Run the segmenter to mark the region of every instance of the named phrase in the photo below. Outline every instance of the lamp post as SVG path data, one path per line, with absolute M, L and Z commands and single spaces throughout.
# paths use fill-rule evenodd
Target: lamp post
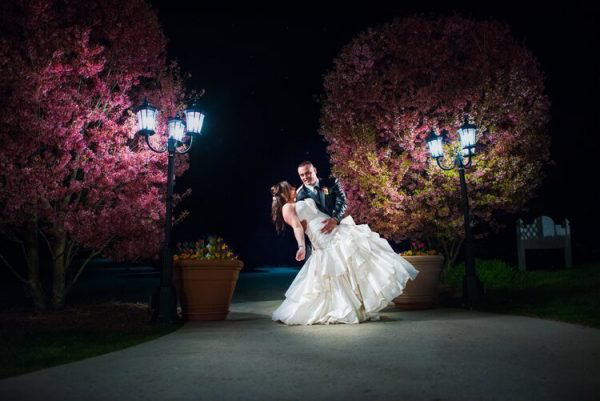
M 476 135 L 477 126 L 469 123 L 466 117 L 465 122 L 458 130 L 462 151 L 457 152 L 452 165 L 448 166 L 444 165 L 442 160 L 444 155 L 443 148 L 443 143 L 446 138 L 446 131 L 438 136 L 433 129 L 428 136 L 427 141 L 431 155 L 436 161 L 438 166 L 443 170 L 450 170 L 457 168 L 459 172 L 460 182 L 463 204 L 465 235 L 465 274 L 463 280 L 463 301 L 470 307 L 479 304 L 483 297 L 484 290 L 483 285 L 476 274 L 475 263 L 473 253 L 473 239 L 470 221 L 469 206 L 465 173 L 465 169 L 472 167 L 472 159 L 475 155 Z
M 193 106 L 185 110 L 185 121 L 178 116 L 168 119 L 168 140 L 162 148 L 156 148 L 151 144 L 150 137 L 155 134 L 158 111 L 145 100 L 143 104 L 136 109 L 136 113 L 138 124 L 138 134 L 144 136 L 147 144 L 151 150 L 157 153 L 168 152 L 167 191 L 166 203 L 165 236 L 162 251 L 162 266 L 160 284 L 158 291 L 158 298 L 155 324 L 163 325 L 171 325 L 176 322 L 176 296 L 173 284 L 173 265 L 171 247 L 172 211 L 174 180 L 174 163 L 175 155 L 187 153 L 191 149 L 194 137 L 199 136 L 203 125 L 204 116 L 198 108 Z

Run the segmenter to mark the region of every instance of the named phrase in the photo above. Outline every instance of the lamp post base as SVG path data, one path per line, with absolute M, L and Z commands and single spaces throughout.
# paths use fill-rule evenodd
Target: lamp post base
M 152 298 L 151 306 L 153 310 L 153 314 L 152 321 L 155 326 L 165 326 L 169 327 L 172 326 L 178 322 L 176 311 L 176 296 L 174 288 L 171 286 L 160 286 L 154 294 Z
M 466 306 L 470 308 L 475 307 L 480 305 L 483 299 L 484 292 L 484 288 L 483 284 L 476 275 L 465 275 L 463 279 L 463 302 Z

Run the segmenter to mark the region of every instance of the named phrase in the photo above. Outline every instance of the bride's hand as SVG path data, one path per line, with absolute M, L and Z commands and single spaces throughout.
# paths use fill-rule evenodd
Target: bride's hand
M 296 258 L 295 256 L 296 261 L 300 261 L 304 260 L 305 256 L 305 249 L 303 248 L 299 248 L 296 254 Z

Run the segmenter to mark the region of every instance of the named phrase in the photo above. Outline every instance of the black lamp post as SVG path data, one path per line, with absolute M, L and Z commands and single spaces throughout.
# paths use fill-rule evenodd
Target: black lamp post
M 204 116 L 197 107 L 191 107 L 185 110 L 185 121 L 177 116 L 168 120 L 168 140 L 162 148 L 155 148 L 150 141 L 150 137 L 155 134 L 156 120 L 158 110 L 152 106 L 145 100 L 143 104 L 135 110 L 138 122 L 138 134 L 144 136 L 147 144 L 151 150 L 157 153 L 168 152 L 168 168 L 166 210 L 165 237 L 162 252 L 162 268 L 155 323 L 161 325 L 171 325 L 176 322 L 176 296 L 173 284 L 173 265 L 171 247 L 172 211 L 174 180 L 174 163 L 175 155 L 186 153 L 191 149 L 194 137 L 200 135 L 203 123 Z
M 465 175 L 465 169 L 472 166 L 472 159 L 475 155 L 476 135 L 477 126 L 469 123 L 466 118 L 464 123 L 458 130 L 461 144 L 462 152 L 457 152 L 454 162 L 451 166 L 445 166 L 442 160 L 444 155 L 443 150 L 443 143 L 446 138 L 446 132 L 438 136 L 433 129 L 427 140 L 431 155 L 436 161 L 439 167 L 444 170 L 458 169 L 463 202 L 465 237 L 465 275 L 463 279 L 463 300 L 470 308 L 480 303 L 483 297 L 484 290 L 483 285 L 476 274 L 475 263 L 473 253 L 473 239 L 470 221 L 469 205 Z

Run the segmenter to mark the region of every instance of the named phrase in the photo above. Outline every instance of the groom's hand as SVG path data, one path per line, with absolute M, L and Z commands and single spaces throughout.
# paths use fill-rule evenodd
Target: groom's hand
M 336 219 L 332 218 L 331 218 L 324 221 L 324 225 L 321 229 L 321 232 L 324 233 L 331 233 L 333 230 L 337 225 L 338 224 Z

